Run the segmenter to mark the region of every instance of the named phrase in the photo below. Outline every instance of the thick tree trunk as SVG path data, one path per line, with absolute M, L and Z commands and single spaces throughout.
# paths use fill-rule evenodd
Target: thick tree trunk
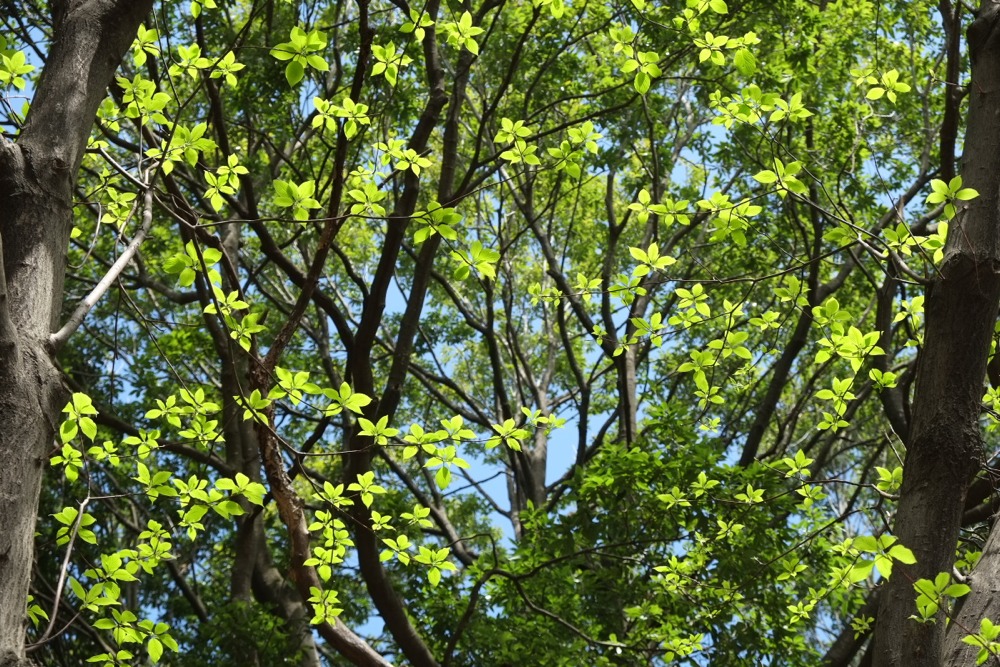
M 1000 194 L 1000 0 L 985 0 L 969 32 L 972 74 L 969 115 L 962 170 L 965 187 L 975 188 L 981 195 L 952 222 L 945 255 L 939 274 L 927 290 L 925 342 L 920 356 L 902 490 L 894 529 L 902 544 L 912 549 L 918 561 L 914 566 L 897 567 L 882 596 L 875 638 L 875 667 L 941 667 L 945 627 L 943 620 L 926 625 L 908 619 L 916 611 L 913 581 L 951 571 L 968 482 L 979 467 L 981 440 L 979 418 L 986 364 L 1000 300 L 1000 231 L 998 209 Z
M 118 64 L 153 0 L 79 0 L 72 2 L 54 2 L 54 28 L 52 46 L 24 128 L 15 143 L 0 137 L 0 245 L 3 249 L 0 276 L 0 667 L 26 664 L 24 649 L 25 604 L 32 566 L 33 541 L 42 474 L 66 394 L 61 387 L 59 372 L 50 360 L 49 335 L 56 327 L 62 301 L 66 251 L 72 222 L 73 185 L 97 108 Z
M 0 666 L 21 665 L 24 654 L 25 604 L 31 572 L 34 533 L 44 456 L 52 441 L 52 421 L 58 413 L 59 392 L 52 367 L 36 347 L 10 345 L 8 341 L 4 341 L 2 370 L 0 374 Z

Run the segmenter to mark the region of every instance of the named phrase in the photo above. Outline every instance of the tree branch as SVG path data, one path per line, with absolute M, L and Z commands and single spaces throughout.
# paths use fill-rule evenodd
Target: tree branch
M 130 243 L 104 276 L 85 298 L 79 303 L 72 314 L 63 326 L 49 337 L 49 344 L 53 352 L 58 352 L 83 322 L 85 317 L 122 273 L 135 255 L 147 236 L 152 226 L 152 217 L 153 191 L 151 186 L 147 185 L 143 203 L 142 225 Z

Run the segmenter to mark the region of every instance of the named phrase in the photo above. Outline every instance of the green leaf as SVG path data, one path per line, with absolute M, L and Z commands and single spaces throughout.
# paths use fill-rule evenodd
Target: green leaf
M 321 57 L 317 55 L 309 55 L 306 59 L 308 65 L 314 69 L 324 72 L 329 71 L 329 67 L 326 61 Z
M 894 559 L 905 564 L 912 564 L 916 563 L 916 558 L 911 550 L 901 545 L 894 545 L 887 553 Z
M 868 579 L 871 575 L 874 565 L 874 561 L 861 561 L 850 569 L 848 576 L 848 580 L 852 583 L 857 583 Z
M 752 53 L 746 48 L 739 48 L 734 55 L 734 63 L 740 73 L 747 77 L 753 76 L 756 71 L 756 59 Z
M 859 550 L 859 551 L 872 553 L 880 550 L 878 542 L 876 538 L 872 536 L 857 536 L 853 542 L 853 546 Z
M 304 67 L 296 60 L 289 62 L 285 69 L 285 77 L 290 86 L 294 86 L 300 82 L 304 77 Z
M 944 594 L 954 598 L 962 597 L 971 592 L 971 587 L 965 584 L 953 584 L 944 589 Z
M 644 72 L 640 71 L 636 73 L 634 80 L 634 88 L 639 94 L 643 95 L 649 90 L 651 82 L 650 76 Z
M 80 429 L 88 439 L 92 441 L 95 440 L 97 428 L 95 423 L 92 419 L 85 417 L 81 418 L 79 423 Z
M 151 660 L 158 663 L 163 653 L 163 646 L 159 639 L 154 637 L 150 639 L 146 645 L 147 651 Z

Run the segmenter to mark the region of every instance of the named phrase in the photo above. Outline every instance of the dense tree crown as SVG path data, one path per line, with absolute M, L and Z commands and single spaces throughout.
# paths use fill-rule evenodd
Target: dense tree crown
M 306 0 L 8 0 L 0 4 L 0 387 L 0 664 L 7 665 L 586 665 L 1000 665 L 1000 556 L 991 536 L 1000 398 L 1000 356 L 993 356 L 1000 283 L 1000 47 L 995 0 L 980 7 L 901 1 Z

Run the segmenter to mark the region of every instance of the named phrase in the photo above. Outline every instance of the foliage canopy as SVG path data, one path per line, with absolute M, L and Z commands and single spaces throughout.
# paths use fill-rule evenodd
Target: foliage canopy
M 894 525 L 917 417 L 911 409 L 925 340 L 925 287 L 946 274 L 950 232 L 984 196 L 958 173 L 955 157 L 968 54 L 959 36 L 971 13 L 945 0 L 936 14 L 920 3 L 844 1 L 533 2 L 160 0 L 141 21 L 99 104 L 74 183 L 64 311 L 50 339 L 66 391 L 47 456 L 27 611 L 27 654 L 40 664 L 301 665 L 339 664 L 494 665 L 851 664 L 871 634 L 885 581 L 907 575 L 902 617 L 941 636 L 986 545 L 1000 388 L 973 377 L 977 480 L 955 500 L 965 517 L 941 568 Z M 0 98 L 6 146 L 31 133 L 35 100 L 57 63 L 50 50 L 70 26 L 75 3 L 23 2 L 4 18 L 0 34 Z M 980 662 L 1000 657 L 999 628 L 985 614 L 954 632 Z

